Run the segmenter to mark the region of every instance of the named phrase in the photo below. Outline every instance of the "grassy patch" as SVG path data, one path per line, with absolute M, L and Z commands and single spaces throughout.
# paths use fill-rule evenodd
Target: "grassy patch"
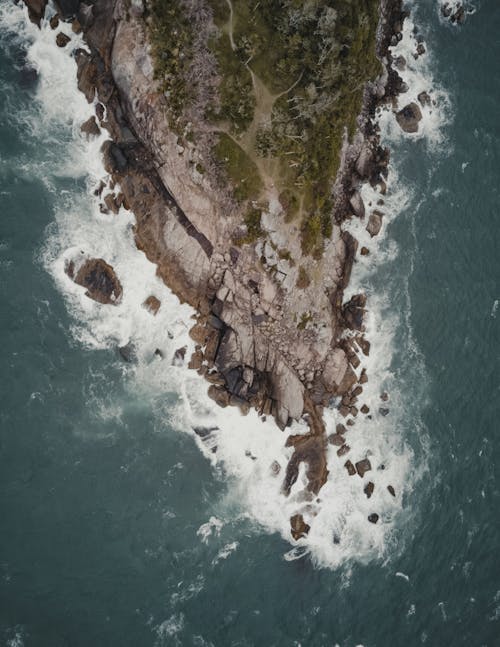
M 214 151 L 216 159 L 220 162 L 224 169 L 234 188 L 234 193 L 236 198 L 241 201 L 248 199 L 257 199 L 262 188 L 262 182 L 257 168 L 255 164 L 245 152 L 231 137 L 224 133 L 221 133 L 217 144 Z

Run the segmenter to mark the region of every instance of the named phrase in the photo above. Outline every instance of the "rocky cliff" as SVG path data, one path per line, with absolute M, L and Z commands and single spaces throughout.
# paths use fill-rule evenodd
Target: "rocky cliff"
M 307 417 L 310 434 L 287 439 L 295 449 L 284 479 L 283 490 L 288 493 L 297 476 L 300 463 L 306 463 L 310 491 L 317 493 L 327 479 L 325 451 L 327 440 L 322 419 L 322 407 L 337 405 L 342 415 L 358 415 L 356 405 L 368 376 L 359 370 L 359 354 L 369 354 L 370 346 L 364 335 L 365 296 L 358 294 L 345 303 L 343 296 L 358 249 L 356 240 L 342 228 L 348 218 L 366 218 L 370 234 L 377 235 L 383 214 L 380 210 L 367 213 L 359 192 L 360 183 L 369 182 L 384 195 L 389 152 L 381 148 L 373 118 L 375 108 L 399 91 L 400 78 L 392 68 L 387 45 L 399 35 L 404 17 L 400 0 L 379 0 L 374 45 L 380 66 L 375 77 L 362 80 L 362 99 L 353 131 L 343 127 L 336 171 L 320 190 L 328 195 L 325 233 L 308 248 L 303 242 L 310 222 L 289 217 L 287 203 L 270 162 L 255 160 L 260 179 L 259 189 L 242 197 L 221 162 L 210 153 L 222 138 L 193 114 L 191 121 L 174 124 L 168 117 L 172 98 L 158 81 L 151 43 L 154 16 L 140 0 L 58 0 L 59 19 L 73 21 L 74 31 L 83 30 L 88 49 L 76 51 L 79 88 L 96 107 L 97 120 L 86 128 L 107 128 L 110 138 L 102 150 L 112 185 L 119 185 L 121 194 L 110 198 L 110 207 L 117 202 L 132 210 L 136 217 L 135 236 L 137 245 L 158 268 L 159 275 L 180 299 L 195 307 L 200 317 L 190 333 L 198 346 L 189 364 L 210 382 L 209 395 L 221 406 L 255 407 L 263 416 L 273 416 L 283 430 L 292 420 Z M 270 95 L 257 75 L 251 77 L 258 102 L 269 98 L 271 109 L 279 95 Z M 199 1 L 198 19 L 217 31 L 216 21 L 206 2 Z M 43 16 L 44 2 L 25 0 L 35 21 Z M 243 134 L 230 136 L 244 149 L 256 114 Z M 342 428 L 331 441 L 347 454 Z M 220 85 L 217 65 L 211 71 L 215 96 Z

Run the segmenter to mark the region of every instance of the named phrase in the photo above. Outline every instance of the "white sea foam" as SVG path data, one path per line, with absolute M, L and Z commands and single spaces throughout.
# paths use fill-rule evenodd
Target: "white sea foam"
M 290 539 L 290 516 L 300 511 L 311 526 L 309 537 L 299 540 L 284 557 L 289 561 L 307 554 L 318 564 L 334 567 L 354 559 L 363 561 L 387 555 L 399 517 L 404 516 L 403 500 L 419 476 L 420 464 L 405 441 L 405 434 L 418 428 L 416 418 L 408 431 L 405 413 L 408 397 L 397 385 L 392 366 L 396 330 L 408 326 L 407 314 L 392 311 L 390 294 L 372 287 L 371 277 L 375 267 L 393 263 L 399 251 L 385 234 L 388 225 L 412 197 L 399 186 L 395 172 L 391 168 L 382 233 L 372 241 L 359 220 L 352 221 L 348 227 L 362 244 L 370 248 L 371 255 L 357 258 L 347 296 L 363 290 L 369 294 L 369 312 L 366 324 L 372 351 L 358 369 L 366 368 L 369 376 L 361 401 L 370 407 L 371 419 L 359 415 L 346 437 L 351 449 L 347 457 L 339 458 L 333 445 L 328 448 L 329 481 L 311 501 L 305 495 L 306 478 L 303 464 L 289 497 L 282 494 L 283 475 L 293 450 L 284 446 L 286 436 L 269 420 L 262 422 L 254 410 L 245 417 L 236 408 L 220 409 L 208 398 L 206 382 L 184 365 L 171 365 L 175 350 L 186 345 L 188 359 L 195 345 L 188 336 L 193 310 L 179 301 L 154 274 L 156 269 L 135 246 L 133 238 L 133 215 L 121 209 L 117 216 L 103 214 L 93 190 L 106 176 L 99 151 L 106 134 L 89 142 L 80 132 L 80 124 L 94 112 L 76 86 L 76 65 L 70 53 L 83 42 L 66 28 L 73 41 L 63 50 L 55 46 L 55 34 L 44 22 L 40 31 L 28 22 L 26 10 L 12 6 L 7 13 L 2 5 L 0 12 L 0 27 L 16 31 L 29 43 L 28 58 L 41 74 L 36 98 L 41 107 L 40 118 L 31 124 L 34 137 L 52 138 L 60 160 L 50 168 L 33 169 L 55 193 L 54 177 L 85 178 L 88 191 L 69 190 L 56 195 L 55 223 L 49 232 L 42 260 L 65 297 L 74 322 L 70 334 L 87 348 L 105 348 L 133 344 L 138 362 L 123 369 L 133 394 L 150 402 L 159 419 L 178 429 L 191 434 L 207 458 L 228 481 L 227 499 L 220 504 L 221 512 L 230 517 L 235 509 L 247 511 L 258 527 Z M 114 267 L 123 287 L 123 297 L 117 306 L 100 305 L 86 297 L 83 288 L 74 284 L 64 272 L 65 260 L 81 252 L 104 259 Z M 409 98 L 430 87 L 422 70 L 426 59 L 418 59 L 408 71 Z M 424 127 L 420 135 L 432 143 L 440 142 L 437 107 L 424 112 Z M 368 456 L 373 468 L 363 477 L 349 476 L 343 464 L 348 457 L 353 463 Z M 203 542 L 218 534 L 226 520 L 213 517 L 197 531 Z M 397 140 L 400 136 L 392 114 L 386 111 L 380 118 L 384 139 Z M 163 304 L 155 317 L 140 305 L 153 293 Z M 183 624 L 177 616 L 158 627 L 159 640 L 166 640 L 172 627 Z M 97 412 L 105 419 L 120 417 L 120 410 L 107 401 Z M 342 419 L 335 408 L 326 412 L 325 420 L 329 434 Z M 366 203 L 375 203 L 381 196 L 367 185 L 361 192 Z M 380 390 L 389 390 L 388 416 L 381 414 Z M 406 52 L 406 38 L 412 39 L 410 22 L 405 27 L 405 40 L 397 47 Z M 305 422 L 294 423 L 289 433 L 305 433 Z M 376 486 L 369 500 L 362 490 L 369 480 Z M 375 512 L 381 516 L 377 525 L 367 522 L 368 515 Z M 387 491 L 387 485 L 394 486 L 396 498 Z M 447 104 L 436 89 L 436 101 Z M 223 550 L 238 546 L 231 542 Z M 196 435 L 192 428 L 203 428 Z
M 392 110 L 387 108 L 381 108 L 378 112 L 378 119 L 386 138 L 395 144 L 405 138 L 412 140 L 423 140 L 431 150 L 441 148 L 445 144 L 449 145 L 444 136 L 444 128 L 452 116 L 451 103 L 448 93 L 434 80 L 432 72 L 433 66 L 433 53 L 424 41 L 425 52 L 415 59 L 418 43 L 417 39 L 418 31 L 412 15 L 404 20 L 402 39 L 397 45 L 389 47 L 393 58 L 404 57 L 406 64 L 403 70 L 397 69 L 398 73 L 408 87 L 408 91 L 401 94 L 397 97 L 395 111 L 399 110 L 410 103 L 415 102 L 421 108 L 422 116 L 417 133 L 404 133 L 394 118 Z M 431 103 L 422 105 L 417 96 L 424 92 L 428 93 Z

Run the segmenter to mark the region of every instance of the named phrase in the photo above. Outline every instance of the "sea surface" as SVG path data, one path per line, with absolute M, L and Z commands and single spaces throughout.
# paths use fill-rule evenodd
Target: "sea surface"
M 379 116 L 382 135 L 392 152 L 383 231 L 372 242 L 359 222 L 348 225 L 371 252 L 355 265 L 351 290 L 365 289 L 369 298 L 368 336 L 372 343 L 366 393 L 374 418 L 349 430 L 353 455 L 370 455 L 376 494 L 367 502 L 359 477 L 350 477 L 332 454 L 330 481 L 310 510 L 313 520 L 309 540 L 288 542 L 288 518 L 300 502 L 296 492 L 286 501 L 270 468 L 273 459 L 285 466 L 284 436 L 269 422 L 216 409 L 206 395 L 206 383 L 171 358 L 177 348 L 188 345 L 192 311 L 170 294 L 133 242 L 133 213 L 102 214 L 93 191 L 105 174 L 98 151 L 107 134 L 87 143 L 78 127 L 94 110 L 76 90 L 73 50 L 83 43 L 64 25 L 73 40 L 64 52 L 55 46 L 54 34 L 45 23 L 40 31 L 28 22 L 25 11 L 8 0 L 0 1 L 0 645 L 7 647 L 397 647 L 500 646 L 500 363 L 500 118 L 500 7 L 497 0 L 476 0 L 474 12 L 459 29 L 441 21 L 435 0 L 415 1 L 402 44 L 393 51 L 408 58 L 408 100 L 428 89 L 434 103 L 425 109 L 419 135 L 404 137 L 389 110 Z M 114 266 L 124 286 L 124 301 L 118 307 L 95 304 L 64 275 L 64 261 L 82 253 L 104 258 Z M 140 306 L 150 293 L 163 302 L 156 318 Z M 423 36 L 427 52 L 417 62 L 411 58 L 418 34 Z M 379 394 L 389 392 L 388 415 L 380 414 Z M 217 428 L 203 440 L 192 428 Z M 381 514 L 377 525 L 366 522 L 370 511 Z M 338 414 L 329 411 L 326 424 L 333 429 Z M 381 198 L 364 188 L 365 202 Z M 395 486 L 396 499 L 387 494 L 386 484 Z

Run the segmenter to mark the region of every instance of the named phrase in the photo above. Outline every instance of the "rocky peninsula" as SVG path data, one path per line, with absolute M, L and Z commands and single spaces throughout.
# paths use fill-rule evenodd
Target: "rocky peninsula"
M 328 478 L 326 447 L 332 443 L 349 474 L 362 476 L 372 468 L 368 459 L 353 464 L 349 459 L 348 430 L 358 415 L 371 415 L 363 399 L 363 385 L 369 380 L 359 358 L 370 354 L 370 342 L 365 336 L 366 295 L 358 294 L 344 300 L 356 254 L 369 254 L 343 227 L 351 218 L 361 218 L 371 236 L 379 234 L 383 221 L 389 151 L 381 146 L 374 113 L 380 104 L 395 105 L 394 98 L 404 88 L 388 46 L 399 42 L 406 13 L 400 0 L 271 0 L 262 4 L 248 0 L 56 0 L 57 13 L 50 21 L 60 47 L 65 47 L 70 37 L 57 31 L 61 20 L 72 23 L 74 33 L 82 33 L 88 49 L 77 49 L 78 85 L 97 114 L 81 127 L 89 138 L 106 129 L 110 135 L 102 150 L 110 184 L 99 189 L 103 209 L 116 213 L 122 206 L 135 213 L 135 244 L 157 267 L 157 273 L 181 301 L 189 303 L 199 314 L 190 334 L 197 345 L 188 365 L 207 380 L 209 396 L 222 407 L 238 406 L 244 415 L 252 407 L 286 431 L 292 420 L 307 419 L 310 433 L 283 438 L 294 451 L 283 478 L 283 493 L 288 494 L 305 463 L 309 493 L 317 494 Z M 67 274 L 87 289 L 87 295 L 110 307 L 119 301 L 122 287 L 105 259 L 84 259 L 68 265 Z M 401 129 L 416 133 L 422 114 L 414 102 L 396 113 Z M 327 438 L 322 413 L 326 406 L 337 406 L 347 425 L 338 423 L 336 433 Z M 32 22 L 41 23 L 46 7 L 46 0 L 26 0 Z M 367 181 L 380 193 L 375 207 L 364 205 L 359 188 Z M 298 540 L 310 530 L 299 514 L 291 518 L 291 535 Z M 160 306 L 153 294 L 145 306 L 153 313 Z M 370 498 L 374 483 L 367 483 L 364 492 Z M 378 514 L 372 513 L 367 520 L 377 524 Z

